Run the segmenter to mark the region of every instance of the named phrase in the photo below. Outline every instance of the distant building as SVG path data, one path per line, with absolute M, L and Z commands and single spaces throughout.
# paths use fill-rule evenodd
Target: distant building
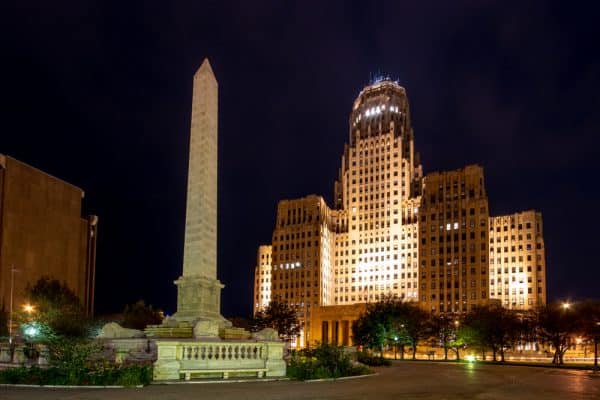
M 66 283 L 80 299 L 88 314 L 93 314 L 96 252 L 97 216 L 81 217 L 81 205 L 84 192 L 79 188 L 8 156 L 0 155 L 0 307 L 9 308 L 11 287 L 11 269 L 15 269 L 14 276 L 13 309 L 20 309 L 27 300 L 24 296 L 27 284 L 34 284 L 43 275 Z
M 546 304 L 546 274 L 545 249 L 543 235 L 542 214 L 533 210 L 530 210 L 509 215 L 490 218 L 489 227 L 490 244 L 489 249 L 490 278 L 489 287 L 491 298 L 500 300 L 503 306 L 510 309 L 525 310 Z
M 276 224 L 272 238 L 271 285 L 266 285 L 268 273 L 257 259 L 254 306 L 255 313 L 269 299 L 278 298 L 294 307 L 304 328 L 295 345 L 302 346 L 317 342 L 352 344 L 351 327 L 368 302 L 375 302 L 389 295 L 401 300 L 418 302 L 421 307 L 436 314 L 469 312 L 474 306 L 500 299 L 505 307 L 527 309 L 546 303 L 544 251 L 540 213 L 518 215 L 490 218 L 483 168 L 477 165 L 469 165 L 457 170 L 431 173 L 424 176 L 415 142 L 406 90 L 395 82 L 382 80 L 365 87 L 354 102 L 349 119 L 349 143 L 344 146 L 339 175 L 334 185 L 334 209 L 329 208 L 324 199 L 317 195 L 279 201 Z M 496 229 L 501 224 L 511 226 L 510 220 L 532 220 L 531 240 L 527 234 L 507 234 L 515 244 L 508 245 L 514 254 L 505 254 L 506 245 L 502 244 L 502 272 L 498 272 L 492 257 L 493 247 L 498 251 Z M 526 275 L 518 273 L 529 265 L 534 271 Z M 499 274 L 503 285 L 500 296 L 497 283 Z M 535 298 L 525 296 L 525 290 L 535 292 Z M 524 279 L 533 280 L 526 289 Z M 524 286 L 510 285 L 514 281 Z
M 254 276 L 255 276 L 254 295 L 254 314 L 263 309 L 268 305 L 271 299 L 271 286 L 272 270 L 271 265 L 272 245 L 260 245 L 257 254 L 257 259 Z

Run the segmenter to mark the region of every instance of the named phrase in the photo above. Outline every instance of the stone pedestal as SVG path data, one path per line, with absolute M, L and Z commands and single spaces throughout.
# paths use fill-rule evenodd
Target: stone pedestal
M 48 365 L 49 355 L 49 350 L 47 346 L 42 344 L 38 347 L 39 352 L 38 361 L 38 365 L 43 366 Z
M 24 347 L 22 346 L 17 346 L 14 351 L 12 363 L 19 364 L 25 363 L 26 359 L 24 352 Z
M 10 363 L 11 361 L 11 350 L 9 345 L 0 345 L 0 363 Z
M 216 332 L 211 331 L 202 336 L 218 336 L 218 328 L 230 327 L 231 323 L 221 316 L 220 311 L 220 296 L 221 290 L 224 286 L 216 279 L 212 279 L 200 276 L 181 276 L 175 283 L 178 288 L 177 311 L 173 317 L 178 323 L 183 322 L 191 323 L 193 327 L 199 321 L 214 321 L 218 326 Z M 209 327 L 207 323 L 206 327 Z

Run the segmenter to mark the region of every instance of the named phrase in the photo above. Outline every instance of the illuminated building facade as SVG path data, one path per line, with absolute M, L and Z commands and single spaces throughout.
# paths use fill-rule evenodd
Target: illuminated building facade
M 422 306 L 433 313 L 454 312 L 469 312 L 473 306 L 482 304 L 488 301 L 488 222 L 489 218 L 488 201 L 484 185 L 483 168 L 473 165 L 459 170 L 429 174 L 424 178 L 420 214 L 420 298 Z
M 349 141 L 344 147 L 339 173 L 334 185 L 334 208 L 330 209 L 322 197 L 313 195 L 298 199 L 279 201 L 276 226 L 272 238 L 272 282 L 269 295 L 262 279 L 268 275 L 257 266 L 255 277 L 254 311 L 264 306 L 264 298 L 279 298 L 297 309 L 304 331 L 296 344 L 300 346 L 326 340 L 332 343 L 353 344 L 348 334 L 352 322 L 364 308 L 364 303 L 376 301 L 389 294 L 404 301 L 416 301 L 425 309 L 434 313 L 465 312 L 498 296 L 490 287 L 490 258 L 493 220 L 490 216 L 482 166 L 472 165 L 453 171 L 431 173 L 424 177 L 411 123 L 409 104 L 405 89 L 396 83 L 386 79 L 365 87 L 354 102 L 349 120 Z M 538 304 L 545 303 L 545 269 L 540 217 L 539 242 L 542 248 L 540 264 L 543 272 L 533 279 L 541 279 L 543 297 L 537 297 Z
M 20 310 L 26 301 L 25 292 L 28 284 L 33 285 L 39 278 L 46 277 L 65 283 L 78 297 L 88 315 L 93 314 L 94 298 L 97 227 L 98 218 L 93 215 L 82 217 L 81 210 L 84 194 L 83 190 L 11 157 L 0 155 L 0 308 L 8 309 L 11 302 L 11 285 L 13 290 L 12 300 L 15 310 Z M 11 271 L 14 267 L 14 277 L 11 277 Z
M 489 229 L 490 243 L 489 247 L 490 279 L 489 286 L 491 298 L 500 300 L 503 306 L 510 309 L 527 310 L 546 304 L 546 272 L 542 217 L 540 212 L 530 210 L 509 215 L 490 218 Z
M 257 254 L 257 258 L 254 276 L 255 276 L 254 293 L 254 313 L 255 313 L 267 306 L 271 299 L 271 275 L 272 269 L 271 265 L 272 247 L 271 245 L 260 245 Z
M 333 304 L 345 305 L 359 302 L 376 301 L 390 292 L 405 300 L 417 300 L 417 230 L 412 217 L 418 210 L 418 206 L 409 209 L 410 219 L 406 219 L 402 206 L 419 193 L 422 170 L 415 147 L 408 100 L 405 89 L 388 79 L 365 88 L 354 102 L 349 123 L 349 144 L 345 147 L 338 179 L 334 187 L 336 208 L 345 210 L 347 218 L 346 229 L 335 236 Z

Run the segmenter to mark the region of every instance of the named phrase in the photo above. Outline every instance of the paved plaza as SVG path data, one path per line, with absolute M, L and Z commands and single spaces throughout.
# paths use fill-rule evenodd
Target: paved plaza
M 319 382 L 297 382 L 293 381 L 203 384 L 155 385 L 139 389 L 54 389 L 32 388 L 0 388 L 0 400 L 21 399 L 69 399 L 86 400 L 99 399 L 122 400 L 148 399 L 165 400 L 196 399 L 245 400 L 296 399 L 316 400 L 321 399 L 366 399 L 370 400 L 399 399 L 508 399 L 512 400 L 523 399 L 600 399 L 600 376 L 593 376 L 590 372 L 584 371 L 508 366 L 451 364 L 418 362 L 400 362 L 388 368 L 377 369 L 378 375 L 359 379 Z

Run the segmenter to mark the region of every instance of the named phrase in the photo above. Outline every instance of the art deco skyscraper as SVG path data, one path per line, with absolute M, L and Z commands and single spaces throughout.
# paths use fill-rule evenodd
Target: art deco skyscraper
M 408 99 L 404 88 L 389 80 L 384 80 L 365 87 L 354 102 L 349 122 L 349 144 L 345 146 L 339 177 L 335 185 L 335 208 L 346 210 L 347 230 L 336 235 L 334 259 L 334 304 L 348 304 L 358 302 L 375 301 L 390 292 L 401 298 L 417 300 L 417 232 L 414 215 L 419 207 L 412 207 L 409 199 L 419 195 L 422 170 L 415 146 Z M 403 211 L 402 206 L 408 207 L 408 213 Z
M 272 235 L 271 286 L 264 284 L 269 274 L 262 263 L 256 266 L 254 308 L 255 313 L 266 305 L 264 299 L 279 299 L 293 307 L 304 327 L 296 346 L 319 342 L 351 344 L 350 327 L 368 303 L 390 295 L 404 301 L 414 301 L 433 314 L 466 312 L 493 299 L 500 299 L 505 306 L 526 309 L 545 302 L 545 269 L 541 231 L 541 215 L 536 221 L 535 238 L 518 236 L 519 243 L 510 244 L 510 257 L 505 243 L 507 234 L 494 235 L 491 229 L 526 216 L 490 217 L 482 167 L 473 164 L 454 171 L 433 172 L 424 177 L 415 142 L 406 90 L 395 82 L 383 79 L 366 86 L 354 101 L 349 120 L 349 141 L 344 147 L 340 170 L 334 186 L 334 206 L 331 210 L 321 196 L 311 195 L 298 199 L 285 199 L 278 204 L 276 225 Z M 517 257 L 514 246 L 526 246 L 528 253 L 522 253 L 536 270 L 525 275 L 518 265 L 505 265 Z M 525 296 L 524 278 L 538 281 L 526 288 L 538 293 Z M 496 266 L 492 266 L 494 249 L 503 255 L 501 272 L 497 264 L 501 262 L 496 254 Z M 519 281 L 520 286 L 508 282 Z

